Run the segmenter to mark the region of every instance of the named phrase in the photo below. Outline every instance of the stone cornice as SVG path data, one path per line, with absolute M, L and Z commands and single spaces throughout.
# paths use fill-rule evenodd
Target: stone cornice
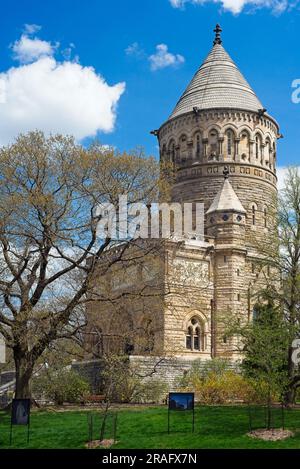
M 199 110 L 196 115 L 194 110 L 168 120 L 162 124 L 158 130 L 158 137 L 159 139 L 163 137 L 163 132 L 170 127 L 175 123 L 183 124 L 188 118 L 193 120 L 196 124 L 199 121 L 207 121 L 210 119 L 215 119 L 217 122 L 226 118 L 233 120 L 233 121 L 238 120 L 239 121 L 260 123 L 262 126 L 266 122 L 271 123 L 274 128 L 272 129 L 275 133 L 279 134 L 279 126 L 276 120 L 267 113 L 262 116 L 260 116 L 258 112 L 250 111 L 243 109 L 221 108 L 213 108 L 211 109 Z
M 190 179 L 197 179 L 200 177 L 207 177 L 218 176 L 223 177 L 223 172 L 224 166 L 229 167 L 230 177 L 243 176 L 262 180 L 270 184 L 276 188 L 277 181 L 277 177 L 274 172 L 269 169 L 248 163 L 227 161 L 219 162 L 215 161 L 213 162 L 201 163 L 183 167 L 184 168 L 178 168 L 176 180 L 176 184 L 180 184 L 180 183 Z

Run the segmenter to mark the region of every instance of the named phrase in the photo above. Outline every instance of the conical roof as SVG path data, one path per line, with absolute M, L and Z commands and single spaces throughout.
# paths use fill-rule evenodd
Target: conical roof
M 214 46 L 203 63 L 194 76 L 192 80 L 179 100 L 169 119 L 173 118 L 185 113 L 190 112 L 196 107 L 200 110 L 215 108 L 230 108 L 247 110 L 256 112 L 263 107 L 260 101 L 227 52 L 222 46 L 220 36 L 214 42 Z
M 210 207 L 207 212 L 208 215 L 214 212 L 220 212 L 233 211 L 245 214 L 246 212 L 234 190 L 231 185 L 228 179 L 226 178 L 220 190 L 217 194 Z

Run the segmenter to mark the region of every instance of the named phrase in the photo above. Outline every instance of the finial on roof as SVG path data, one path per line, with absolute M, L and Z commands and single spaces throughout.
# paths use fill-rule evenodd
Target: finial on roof
M 215 34 L 215 38 L 213 42 L 214 45 L 218 44 L 222 44 L 221 34 L 222 30 L 219 24 L 217 24 L 215 29 L 214 30 Z
M 227 166 L 223 169 L 225 170 L 223 172 L 224 178 L 225 180 L 229 178 L 229 170 Z

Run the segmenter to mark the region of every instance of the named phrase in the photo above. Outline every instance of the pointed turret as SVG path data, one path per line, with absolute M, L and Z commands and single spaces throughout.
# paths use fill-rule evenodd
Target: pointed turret
M 220 190 L 217 194 L 207 212 L 207 215 L 217 212 L 236 212 L 246 214 L 246 212 L 228 179 L 228 170 L 227 167 L 224 171 L 224 182 Z
M 218 24 L 214 30 L 215 36 L 212 49 L 194 76 L 192 80 L 180 98 L 173 111 L 169 119 L 176 117 L 194 110 L 200 110 L 216 108 L 228 108 L 246 110 L 257 112 L 264 109 L 260 101 L 229 55 L 223 47 L 220 34 L 222 30 Z
M 244 242 L 245 231 L 246 211 L 243 206 L 228 179 L 229 171 L 226 166 L 223 173 L 224 175 L 224 181 L 221 188 L 215 197 L 210 207 L 206 213 L 207 217 L 207 234 L 215 238 L 216 246 L 226 244 L 230 245 L 234 244 L 237 246 Z

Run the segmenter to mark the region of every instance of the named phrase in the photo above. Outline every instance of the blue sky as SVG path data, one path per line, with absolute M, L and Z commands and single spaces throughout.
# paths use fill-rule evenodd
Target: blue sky
M 21 130 L 39 125 L 46 130 L 56 130 L 57 125 L 65 132 L 72 133 L 84 141 L 87 136 L 96 133 L 103 144 L 110 144 L 122 149 L 129 149 L 139 145 L 144 146 L 148 154 L 157 155 L 157 142 L 148 132 L 158 127 L 166 120 L 189 81 L 211 48 L 215 24 L 219 22 L 223 29 L 223 44 L 272 116 L 279 122 L 284 139 L 280 141 L 279 162 L 281 166 L 299 163 L 300 133 L 300 104 L 291 103 L 292 81 L 300 77 L 299 42 L 300 11 L 297 2 L 253 0 L 228 0 L 220 1 L 176 0 L 87 0 L 15 1 L 2 4 L 0 36 L 1 60 L 0 70 L 7 98 L 3 104 L 0 125 L 0 143 L 6 143 Z

